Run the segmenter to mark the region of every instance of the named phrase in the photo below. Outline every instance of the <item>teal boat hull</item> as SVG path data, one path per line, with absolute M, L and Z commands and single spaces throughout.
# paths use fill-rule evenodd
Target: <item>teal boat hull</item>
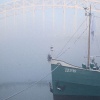
M 53 98 L 55 100 L 100 100 L 100 97 L 98 96 L 81 96 L 69 95 L 54 95 Z
M 55 62 L 51 63 L 51 70 L 55 70 L 52 73 L 52 80 L 53 92 L 54 100 L 100 100 L 100 72 L 96 70 L 84 69 L 83 68 L 74 66 L 61 61 L 53 61 Z

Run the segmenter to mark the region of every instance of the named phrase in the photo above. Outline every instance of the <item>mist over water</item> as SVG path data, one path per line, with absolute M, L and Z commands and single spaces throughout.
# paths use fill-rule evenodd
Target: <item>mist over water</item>
M 15 25 L 14 23 L 13 16 L 7 18 L 6 20 L 6 24 L 4 23 L 5 19 L 1 20 L 0 21 L 2 24 L 0 28 L 1 32 L 0 43 L 0 69 L 0 83 L 11 82 L 25 82 L 37 81 L 39 80 L 51 71 L 50 65 L 47 61 L 47 56 L 49 52 L 50 54 L 50 46 L 53 46 L 54 48 L 54 58 L 55 58 L 62 48 L 72 35 L 74 30 L 68 29 L 68 23 L 66 27 L 66 31 L 64 34 L 63 27 L 63 22 L 62 24 L 63 19 L 62 15 L 63 15 L 62 11 L 64 10 L 60 9 L 55 9 L 55 26 L 53 30 L 52 23 L 52 9 L 47 9 L 45 13 L 45 21 L 44 26 L 45 24 L 45 29 L 43 30 L 42 10 L 36 10 L 35 14 L 35 18 L 33 18 L 33 13 L 31 12 L 26 13 L 25 15 L 21 14 L 20 14 L 16 16 Z M 71 63 L 77 65 L 81 65 L 81 62 L 83 62 L 82 58 L 84 54 L 83 51 L 82 51 L 85 46 L 83 42 L 83 39 L 82 41 L 80 40 L 78 44 L 74 45 L 73 46 L 73 41 L 77 38 L 74 38 L 72 42 L 71 41 L 65 49 L 66 50 L 70 45 L 70 49 L 63 55 L 59 58 L 57 59 L 61 59 L 69 63 Z M 73 16 L 74 12 L 75 11 L 70 9 L 70 12 L 72 13 L 66 15 L 66 24 L 68 20 L 73 18 Z M 80 18 L 81 22 L 80 20 L 79 24 L 82 23 L 82 22 L 84 18 Z M 48 78 L 44 80 L 51 80 L 51 76 L 47 76 L 49 77 Z M 72 25 L 73 20 L 71 20 L 69 24 L 70 25 Z M 82 59 L 82 61 L 76 60 L 75 59 L 77 56 L 77 59 Z M 81 13 L 79 14 L 83 15 L 83 13 Z M 58 14 L 59 16 L 59 17 L 57 16 Z M 84 24 L 83 27 L 84 29 Z M 81 44 L 80 46 L 78 45 Z
M 53 100 L 53 96 L 51 92 L 49 91 L 49 87 L 48 82 L 41 82 L 39 83 L 35 86 L 32 87 L 26 91 L 23 92 L 9 99 L 10 100 Z M 31 84 L 25 83 L 10 83 L 8 84 L 4 84 L 0 85 L 0 100 L 5 99 L 10 96 L 24 89 L 25 88 Z

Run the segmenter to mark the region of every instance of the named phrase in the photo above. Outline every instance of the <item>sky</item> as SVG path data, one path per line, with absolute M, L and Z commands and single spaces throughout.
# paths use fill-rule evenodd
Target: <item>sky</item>
M 23 15 L 20 9 L 18 13 L 15 17 L 13 16 L 7 17 L 6 22 L 5 24 L 5 19 L 1 19 L 0 22 L 0 31 L 1 29 L 0 38 L 0 81 L 1 83 L 8 82 L 20 82 L 18 81 L 25 82 L 31 82 L 37 80 L 37 81 L 49 73 L 51 69 L 49 64 L 47 60 L 47 56 L 50 52 L 50 46 L 54 46 L 54 59 L 67 42 L 72 36 L 75 32 L 75 31 L 83 22 L 86 18 L 84 14 L 84 10 L 78 10 L 77 22 L 75 25 L 75 18 L 74 20 L 75 15 L 75 11 L 71 9 L 66 10 L 65 31 L 63 28 L 64 23 L 63 22 L 63 9 L 59 8 L 60 9 L 55 9 L 55 14 L 54 29 L 53 26 L 52 10 L 53 9 L 49 8 L 45 10 L 45 19 L 43 22 L 43 14 L 42 10 L 38 9 L 36 10 L 34 15 L 33 16 L 33 12 L 29 12 L 30 10 L 28 11 Z M 87 53 L 87 30 L 85 33 L 84 31 L 86 28 L 86 23 L 84 23 L 77 33 L 76 33 L 74 37 L 65 48 L 64 51 L 69 50 L 66 52 L 60 57 L 57 59 L 63 60 L 67 62 L 77 66 L 81 66 L 83 64 L 82 63 L 86 62 L 86 59 L 84 59 L 84 55 L 85 57 Z M 99 49 L 98 49 L 100 40 L 99 37 L 99 29 L 100 29 L 98 24 L 96 24 L 95 27 L 96 38 L 96 42 L 91 43 L 96 45 L 92 47 L 93 49 L 93 55 L 99 55 Z M 99 23 L 100 19 L 95 18 L 96 23 Z M 50 80 L 52 76 L 48 76 L 45 80 Z M 78 39 L 78 40 L 75 44 L 76 39 Z M 5 1 L 0 1 L 3 2 Z M 44 30 L 43 28 L 44 25 Z M 99 60 L 98 58 L 97 61 Z
M 12 0 L 0 0 L 0 3 L 4 3 Z

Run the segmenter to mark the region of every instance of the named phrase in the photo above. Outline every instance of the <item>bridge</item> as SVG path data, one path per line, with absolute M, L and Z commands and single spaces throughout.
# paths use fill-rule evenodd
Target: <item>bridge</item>
M 89 7 L 90 3 L 92 6 L 92 12 L 95 12 L 100 13 L 100 9 L 99 4 L 100 6 L 100 1 L 98 0 L 9 0 L 9 2 L 6 2 L 2 4 L 0 4 L 0 20 L 4 19 L 6 25 L 7 21 L 7 18 L 13 16 L 13 20 L 15 24 L 16 22 L 16 16 L 22 14 L 23 14 L 24 18 L 22 19 L 24 19 L 26 14 L 30 12 L 34 15 L 33 16 L 34 20 L 35 20 L 36 11 L 39 10 L 42 12 L 42 16 L 40 17 L 42 17 L 43 31 L 45 28 L 46 10 L 51 9 L 52 11 L 52 26 L 54 30 L 55 24 L 55 20 L 56 10 L 57 8 L 62 9 L 63 23 L 63 30 L 66 30 L 66 14 L 68 9 L 73 9 L 75 13 L 74 14 L 73 16 L 74 20 L 74 25 L 75 25 L 74 27 L 76 30 L 77 26 L 76 28 L 77 24 L 77 14 L 79 9 L 82 10 L 83 10 L 83 6 L 85 9 L 85 7 Z

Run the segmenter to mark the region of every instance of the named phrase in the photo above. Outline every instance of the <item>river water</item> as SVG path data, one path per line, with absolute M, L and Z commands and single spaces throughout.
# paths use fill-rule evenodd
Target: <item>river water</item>
M 53 98 L 52 94 L 49 89 L 49 85 L 47 81 L 46 83 L 44 82 L 40 83 L 36 84 L 38 85 L 32 85 L 34 86 L 25 91 L 9 99 L 6 100 L 53 100 Z M 0 84 L 0 100 L 4 100 L 8 97 L 26 88 L 32 84 L 22 83 L 10 83 L 8 84 Z

